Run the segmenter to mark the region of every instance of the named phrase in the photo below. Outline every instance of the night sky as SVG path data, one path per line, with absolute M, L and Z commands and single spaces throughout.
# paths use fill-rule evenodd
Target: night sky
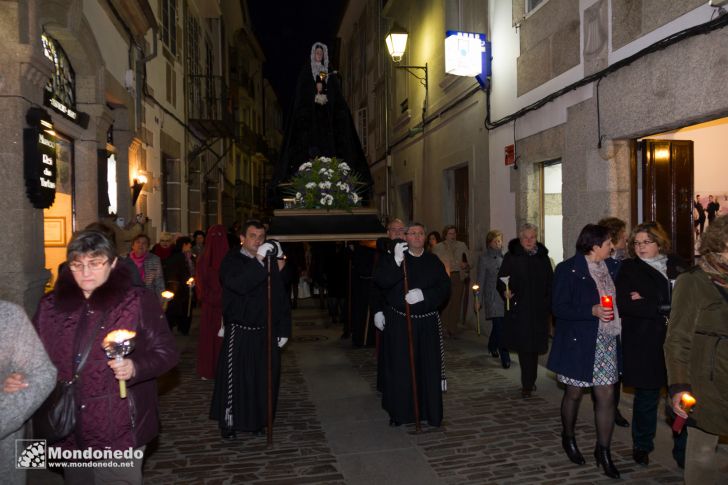
M 269 0 L 252 0 L 247 3 L 254 31 L 265 55 L 264 75 L 270 82 L 278 95 L 284 118 L 288 115 L 297 78 L 303 66 L 309 65 L 310 48 L 314 42 L 321 41 L 329 47 L 330 68 L 337 69 L 335 41 L 337 29 L 347 3 L 347 0 L 287 0 L 283 1 Z

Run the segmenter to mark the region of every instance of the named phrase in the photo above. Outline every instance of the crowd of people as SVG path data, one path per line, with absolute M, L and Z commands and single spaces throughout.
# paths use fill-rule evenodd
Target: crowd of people
M 503 232 L 493 229 L 485 237 L 486 246 L 476 265 L 453 225 L 428 233 L 424 225 L 392 219 L 387 226 L 387 236 L 373 245 L 336 246 L 335 252 L 350 260 L 353 315 L 345 322 L 356 346 L 377 342 L 377 386 L 391 426 L 424 422 L 438 428 L 444 417 L 442 393 L 447 391 L 444 338 L 457 338 L 465 323 L 471 269 L 483 297 L 473 303 L 491 323 L 487 350 L 506 369 L 511 368 L 511 352 L 518 356 L 522 398 L 527 399 L 537 390 L 538 358 L 548 352 L 547 366 L 563 390 L 561 405 L 562 445 L 568 459 L 579 466 L 587 463 L 575 439 L 577 416 L 585 389 L 591 390 L 596 428 L 594 459 L 608 477 L 621 477 L 610 453 L 614 425 L 631 426 L 618 410 L 622 385 L 633 390 L 632 457 L 636 464 L 647 466 L 654 448 L 661 397 L 667 395 L 666 417 L 672 421 L 687 420 L 687 427 L 676 428 L 672 453 L 678 465 L 685 468 L 686 483 L 716 483 L 715 454 L 719 436 L 728 434 L 728 246 L 728 215 L 713 218 L 700 239 L 700 255 L 694 268 L 671 252 L 670 239 L 658 222 L 645 222 L 629 230 L 624 222 L 612 217 L 584 226 L 576 240 L 576 253 L 553 268 L 547 248 L 538 241 L 538 227 L 525 223 L 504 250 Z M 189 334 L 192 305 L 200 306 L 197 372 L 201 379 L 215 379 L 210 412 L 225 440 L 244 432 L 261 435 L 270 430 L 280 385 L 281 352 L 291 335 L 292 276 L 281 244 L 267 238 L 267 226 L 253 219 L 228 230 L 220 224 L 188 237 L 163 233 L 154 247 L 145 233 L 133 237 L 129 254 L 118 254 L 113 229 L 98 222 L 73 235 L 53 290 L 43 297 L 31 323 L 19 307 L 0 301 L 4 344 L 15 342 L 2 355 L 0 450 L 9 453 L 10 440 L 22 435 L 23 423 L 62 385 L 73 384 L 77 408 L 73 430 L 53 442 L 67 451 L 90 448 L 139 451 L 133 467 L 65 468 L 66 483 L 118 480 L 140 483 L 144 448 L 159 432 L 156 379 L 176 365 L 179 358 L 172 329 L 183 337 Z M 115 359 L 105 345 L 114 331 L 132 332 L 133 345 Z M 22 470 L 2 468 L 2 474 L 22 484 Z M 331 318 L 344 319 L 338 292 Z M 303 267 L 295 275 L 302 278 L 310 265 L 302 254 Z M 691 398 L 698 402 L 688 415 L 685 403 Z

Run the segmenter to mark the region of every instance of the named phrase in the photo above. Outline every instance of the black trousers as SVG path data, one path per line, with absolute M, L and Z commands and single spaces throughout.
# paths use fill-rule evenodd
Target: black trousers
M 528 390 L 532 390 L 534 386 L 537 377 L 538 359 L 539 354 L 536 352 L 518 352 L 521 374 L 521 378 L 522 388 Z

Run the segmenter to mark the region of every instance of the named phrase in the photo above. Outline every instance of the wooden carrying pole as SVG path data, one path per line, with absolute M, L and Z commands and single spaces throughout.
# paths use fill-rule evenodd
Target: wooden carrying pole
M 267 352 L 267 445 L 271 446 L 273 442 L 273 432 L 272 428 L 273 418 L 273 400 L 272 363 L 272 300 L 271 269 L 272 257 L 270 254 L 266 257 L 267 265 Z
M 411 374 L 413 401 L 414 412 L 416 431 L 420 433 L 421 429 L 418 396 L 416 372 L 414 357 L 413 335 L 410 306 L 405 299 L 405 308 L 407 328 L 409 357 Z M 402 262 L 404 281 L 404 289 L 405 297 L 409 290 L 409 286 L 406 262 L 406 255 Z

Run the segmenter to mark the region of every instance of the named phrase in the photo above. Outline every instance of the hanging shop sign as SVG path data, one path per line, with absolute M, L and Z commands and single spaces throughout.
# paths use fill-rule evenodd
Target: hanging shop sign
M 44 88 L 44 104 L 66 118 L 80 125 L 85 129 L 88 125 L 89 117 L 86 113 L 79 113 L 76 109 L 76 103 L 75 90 L 76 86 L 75 73 L 67 56 L 58 41 L 44 32 L 41 36 L 44 54 L 54 65 L 54 72 Z
M 448 74 L 473 77 L 483 74 L 484 59 L 486 51 L 486 34 L 452 31 L 447 31 L 445 41 L 445 69 Z
M 55 200 L 57 175 L 56 144 L 53 128 L 49 114 L 43 108 L 30 108 L 26 116 L 29 127 L 23 130 L 24 152 L 24 174 L 27 195 L 34 208 L 44 209 L 50 207 Z

